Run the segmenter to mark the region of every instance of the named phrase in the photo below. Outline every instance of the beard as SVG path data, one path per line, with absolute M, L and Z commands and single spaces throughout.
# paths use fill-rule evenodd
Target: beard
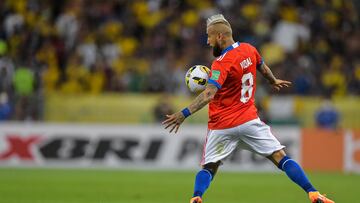
M 213 55 L 214 57 L 218 57 L 222 55 L 221 54 L 223 50 L 221 49 L 219 44 L 217 43 L 219 42 L 216 42 L 213 48 Z

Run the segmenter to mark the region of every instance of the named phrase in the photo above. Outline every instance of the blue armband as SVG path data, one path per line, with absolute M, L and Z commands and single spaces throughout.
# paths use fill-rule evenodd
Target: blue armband
M 185 108 L 181 111 L 185 118 L 186 118 L 191 115 L 191 113 L 189 109 L 187 108 Z

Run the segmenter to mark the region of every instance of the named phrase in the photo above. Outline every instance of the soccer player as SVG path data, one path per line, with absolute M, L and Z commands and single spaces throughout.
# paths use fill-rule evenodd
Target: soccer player
M 177 132 L 180 126 L 185 119 L 199 110 L 209 103 L 209 111 L 208 132 L 204 146 L 203 157 L 201 164 L 203 169 L 196 174 L 193 197 L 191 198 L 190 203 L 202 203 L 202 197 L 204 193 L 209 186 L 215 175 L 222 160 L 232 153 L 236 147 L 250 150 L 266 157 L 274 163 L 278 168 L 286 173 L 289 178 L 303 189 L 308 194 L 309 198 L 312 203 L 332 203 L 334 202 L 318 192 L 309 181 L 301 167 L 292 159 L 285 154 L 284 147 L 272 134 L 269 126 L 264 123 L 258 118 L 257 111 L 254 100 L 254 96 L 256 88 L 256 71 L 259 71 L 268 81 L 273 88 L 279 91 L 282 88 L 291 86 L 291 82 L 283 80 L 277 79 L 269 68 L 264 62 L 256 49 L 251 44 L 235 42 L 233 39 L 231 26 L 222 14 L 214 15 L 207 19 L 207 27 L 208 43 L 213 49 L 213 55 L 217 58 L 212 62 L 210 77 L 208 84 L 205 90 L 199 94 L 189 106 L 178 112 L 171 115 L 166 115 L 167 119 L 163 123 L 166 129 L 170 128 L 170 132 Z M 224 147 L 220 150 L 216 147 L 219 145 Z

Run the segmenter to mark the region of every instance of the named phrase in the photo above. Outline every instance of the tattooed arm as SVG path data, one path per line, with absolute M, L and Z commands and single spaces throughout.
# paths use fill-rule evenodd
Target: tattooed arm
M 285 87 L 289 87 L 291 84 L 291 82 L 283 80 L 277 79 L 273 74 L 269 67 L 264 63 L 258 68 L 258 69 L 262 75 L 266 78 L 273 88 L 277 90 L 278 92 L 281 88 Z
M 188 107 L 191 113 L 192 114 L 203 108 L 205 106 L 213 99 L 217 91 L 218 90 L 216 86 L 212 84 L 208 84 L 205 90 L 197 96 L 193 102 Z
M 175 128 L 175 132 L 176 134 L 180 126 L 187 116 L 196 112 L 201 109 L 209 103 L 214 97 L 217 91 L 218 90 L 216 86 L 211 84 L 208 84 L 205 90 L 198 95 L 188 107 L 181 111 L 173 114 L 171 115 L 166 115 L 167 119 L 161 124 L 166 125 L 165 129 L 171 127 L 170 132 L 171 133 Z

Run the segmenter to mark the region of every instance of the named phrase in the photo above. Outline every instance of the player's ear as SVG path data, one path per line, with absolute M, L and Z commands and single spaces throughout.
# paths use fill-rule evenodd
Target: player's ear
M 223 38 L 223 34 L 219 32 L 217 35 L 217 39 L 220 40 L 224 39 Z

